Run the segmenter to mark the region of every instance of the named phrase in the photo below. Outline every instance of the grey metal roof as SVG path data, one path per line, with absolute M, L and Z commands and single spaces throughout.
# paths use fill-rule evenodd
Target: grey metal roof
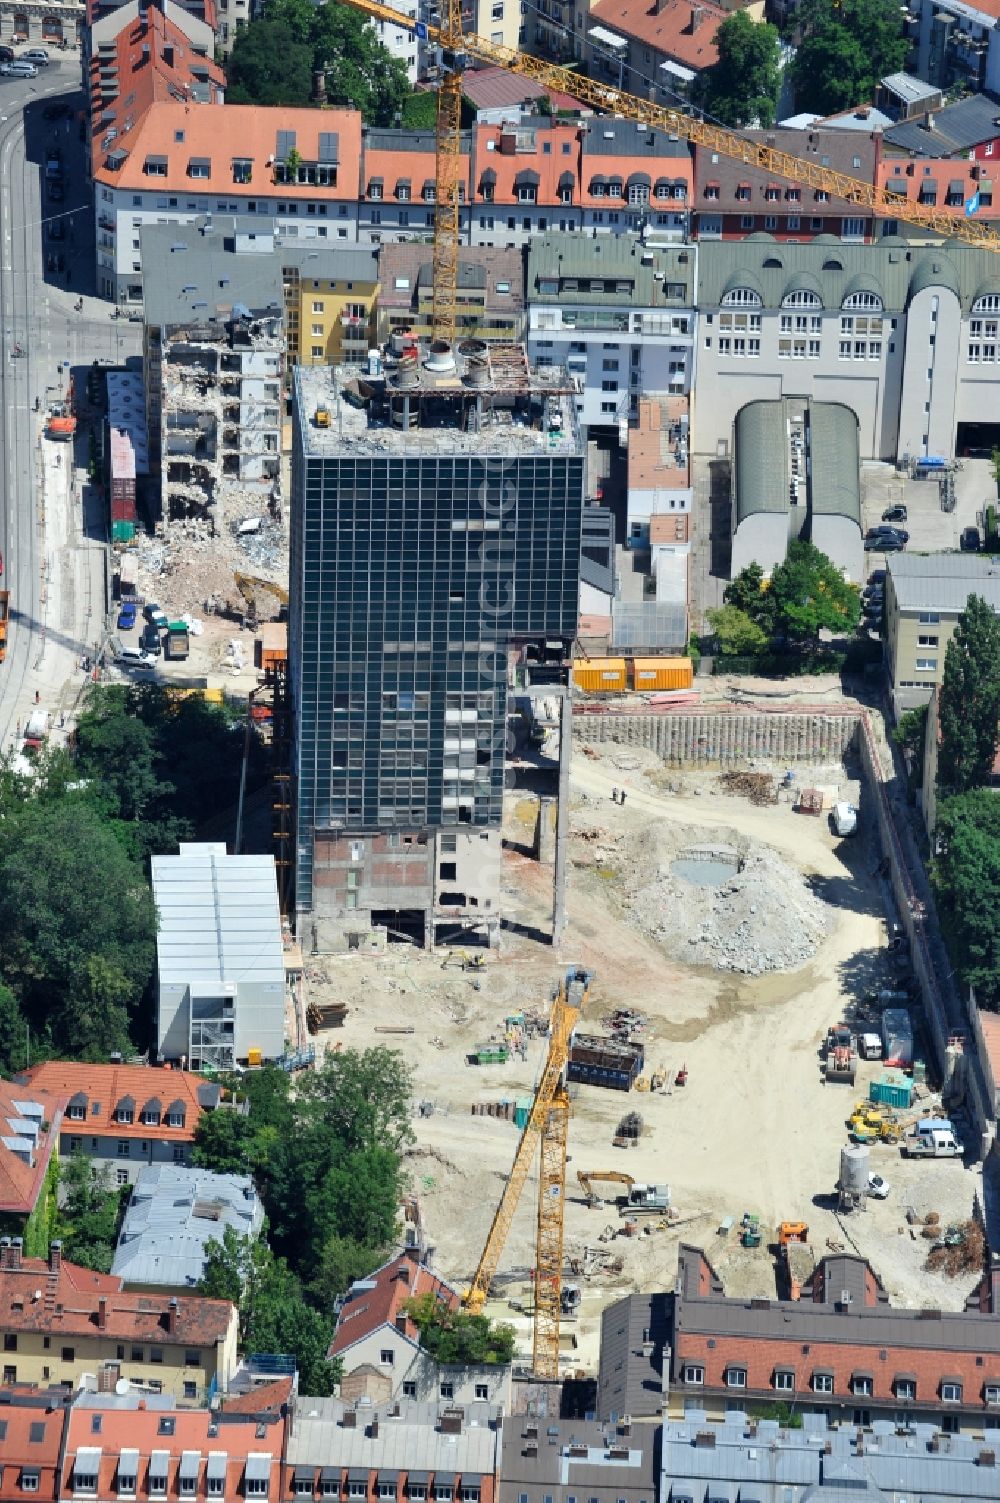
M 657 1479 L 657 1437 L 656 1426 L 547 1419 L 543 1422 L 522 1414 L 514 1414 L 504 1419 L 500 1469 L 505 1499 L 524 1489 L 544 1488 L 549 1493 L 564 1485 L 576 1495 L 619 1497 L 635 1491 L 648 1498 L 655 1495 Z M 526 1441 L 537 1435 L 537 1450 L 532 1451 Z
M 737 525 L 751 515 L 762 513 L 786 513 L 788 509 L 786 410 L 782 400 L 750 402 L 737 413 L 735 427 L 736 509 Z
M 527 296 L 530 302 L 581 304 L 607 303 L 610 299 L 619 308 L 623 294 L 567 289 L 556 292 L 543 290 L 544 284 L 568 279 L 630 282 L 629 303 L 635 308 L 682 307 L 694 302 L 695 250 L 690 246 L 645 246 L 638 236 L 606 236 L 588 237 L 558 232 L 530 238 L 528 246 Z M 671 288 L 682 288 L 680 293 L 671 293 Z
M 228 855 L 222 846 L 182 842 L 179 855 L 152 856 L 151 874 L 158 919 L 157 949 L 159 984 L 184 984 L 213 988 L 246 980 L 258 984 L 284 984 L 283 948 L 274 861 L 272 856 Z
M 951 242 L 946 249 L 896 241 L 865 246 L 819 237 L 811 243 L 779 243 L 751 238 L 741 241 L 700 240 L 698 247 L 698 305 L 707 312 L 719 307 L 725 291 L 744 284 L 760 292 L 765 308 L 778 308 L 787 292 L 795 290 L 802 272 L 810 273 L 819 283 L 825 308 L 839 308 L 848 291 L 861 287 L 880 293 L 887 313 L 904 312 L 912 296 L 929 285 L 956 290 L 964 311 L 968 312 L 982 283 L 997 273 L 993 252 Z
M 664 1349 L 668 1336 L 673 1297 L 665 1294 L 634 1294 L 607 1306 L 602 1314 L 597 1400 L 597 1412 L 600 1419 L 609 1420 L 612 1415 L 629 1414 L 636 1417 L 658 1415 L 662 1408 Z
M 146 320 L 153 325 L 201 324 L 230 317 L 234 303 L 241 303 L 253 314 L 282 315 L 284 303 L 280 259 L 273 254 L 236 252 L 233 219 L 204 219 L 187 224 L 144 224 L 140 231 L 143 263 L 147 270 L 143 290 Z M 255 226 L 270 247 L 273 243 L 269 223 Z
M 940 89 L 913 75 L 902 71 L 885 76 L 880 80 L 881 86 L 889 90 L 908 103 L 925 99 L 935 98 L 941 93 Z
M 391 1405 L 358 1407 L 355 1427 L 343 1426 L 343 1414 L 354 1407 L 336 1398 L 299 1398 L 294 1432 L 288 1432 L 285 1461 L 290 1465 L 305 1464 L 362 1470 L 366 1478 L 370 1470 L 423 1471 L 439 1475 L 452 1484 L 457 1474 L 493 1475 L 496 1470 L 499 1436 L 499 1408 L 477 1403 L 475 1426 L 467 1420 L 461 1433 L 444 1433 L 436 1427 L 442 1408 L 450 1407 L 402 1400 Z M 379 1418 L 378 1435 L 367 1434 L 373 1418 Z
M 119 1236 L 112 1271 L 129 1285 L 153 1285 L 187 1290 L 197 1284 L 203 1275 L 207 1242 L 213 1239 L 221 1241 L 227 1225 L 241 1235 L 259 1235 L 263 1221 L 263 1210 L 251 1177 L 217 1173 L 185 1165 L 154 1164 L 143 1167 L 137 1178 Z
M 685 158 L 690 157 L 691 149 L 687 142 L 660 131 L 642 127 L 634 121 L 605 116 L 589 118 L 582 122 L 582 150 L 584 156 L 622 156 L 634 158 L 644 156 L 659 158 L 671 156 Z
M 900 553 L 888 556 L 886 564 L 896 601 L 901 611 L 920 611 L 932 609 L 957 614 L 964 609 L 969 595 L 974 593 L 985 599 L 1000 614 L 1000 558 L 962 553 L 923 555 Z
M 997 134 L 996 120 L 1000 117 L 1000 106 L 986 95 L 977 94 L 915 120 L 901 122 L 884 131 L 884 141 L 887 146 L 920 156 L 946 156 L 969 149 L 994 138 Z
M 812 514 L 844 515 L 861 525 L 861 504 L 859 475 L 860 455 L 857 417 L 851 409 L 840 403 L 810 403 L 809 414 L 812 456 L 810 498 Z

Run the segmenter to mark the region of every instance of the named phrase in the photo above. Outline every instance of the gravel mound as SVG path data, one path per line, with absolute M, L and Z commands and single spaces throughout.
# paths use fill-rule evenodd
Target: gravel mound
M 771 848 L 752 845 L 735 832 L 713 830 L 709 839 L 699 839 L 700 831 L 652 827 L 627 843 L 616 886 L 628 920 L 679 960 L 749 975 L 796 969 L 808 961 L 827 933 L 826 906 L 810 891 L 802 875 Z M 735 861 L 740 871 L 715 886 L 696 885 L 676 875 L 670 867 L 678 857 Z

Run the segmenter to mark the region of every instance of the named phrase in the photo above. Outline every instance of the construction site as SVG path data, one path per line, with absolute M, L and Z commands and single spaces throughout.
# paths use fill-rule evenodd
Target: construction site
M 565 966 L 581 967 L 592 977 L 567 1053 L 568 1125 L 561 1356 L 565 1371 L 593 1369 L 602 1307 L 625 1292 L 672 1289 L 680 1240 L 705 1246 L 729 1293 L 751 1297 L 785 1296 L 831 1248 L 861 1252 L 877 1269 L 895 1304 L 960 1311 L 979 1274 L 973 1225 L 983 1197 L 982 1168 L 956 1158 L 928 1164 L 904 1151 L 915 1122 L 943 1111 L 918 1009 L 905 1109 L 888 1111 L 866 1100 L 881 1090 L 889 1058 L 866 1057 L 882 1000 L 900 996 L 906 977 L 875 830 L 855 756 L 831 757 L 789 769 L 754 758 L 749 778 L 732 777 L 733 765 L 679 766 L 644 748 L 576 741 L 572 763 L 567 932 L 555 948 L 546 941 L 550 876 L 529 853 L 537 810 L 527 794 L 507 797 L 500 953 L 433 954 L 391 944 L 381 955 L 306 960 L 307 993 L 342 1007 L 342 1025 L 318 1033 L 318 1049 L 383 1044 L 400 1049 L 413 1067 L 416 1110 L 409 1171 L 438 1271 L 464 1288 L 477 1265 L 547 1058 L 549 1011 Z M 533 1179 L 512 1218 L 487 1311 L 514 1324 L 529 1354 L 536 1229 Z M 846 840 L 802 805 L 802 784 L 860 808 L 858 834 Z M 852 1069 L 840 1082 L 834 1056 L 838 1023 L 846 1029 Z

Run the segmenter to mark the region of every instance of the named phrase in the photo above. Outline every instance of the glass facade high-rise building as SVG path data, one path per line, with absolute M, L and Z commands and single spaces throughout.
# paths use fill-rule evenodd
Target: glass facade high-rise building
M 360 379 L 356 368 L 298 368 L 295 376 L 289 652 L 296 798 L 296 905 L 320 950 L 359 945 L 374 924 L 430 942 L 442 922 L 494 932 L 499 922 L 499 866 L 509 673 L 516 660 L 565 662 L 576 630 L 585 459 L 570 395 L 555 372 L 532 375 L 522 358 L 498 369 L 490 387 L 470 386 L 461 362 L 442 373 L 404 366 L 409 385 L 398 385 L 381 373 Z

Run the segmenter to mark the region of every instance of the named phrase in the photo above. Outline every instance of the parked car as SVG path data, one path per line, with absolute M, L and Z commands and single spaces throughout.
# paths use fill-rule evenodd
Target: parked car
M 159 631 L 156 626 L 150 623 L 145 626 L 140 638 L 140 643 L 143 650 L 148 654 L 155 657 L 159 657 L 162 651 Z
M 118 653 L 117 660 L 120 664 L 126 667 L 132 667 L 151 668 L 155 666 L 156 658 L 139 647 L 123 647 Z
M 166 630 L 169 624 L 167 615 L 157 603 L 151 602 L 144 606 L 142 615 L 145 621 L 159 630 Z
M 135 602 L 127 601 L 122 604 L 117 621 L 117 627 L 121 630 L 130 630 L 134 628 L 137 620 L 137 608 Z
M 978 552 L 981 544 L 980 534 L 978 528 L 974 526 L 970 526 L 963 529 L 960 535 L 960 551 L 974 552 Z
M 878 587 L 884 587 L 886 576 L 886 570 L 882 568 L 871 570 L 868 581 L 869 586 Z
M 28 61 L 37 66 L 48 66 L 50 59 L 47 50 L 39 47 L 30 48 L 21 54 L 21 60 Z
M 888 523 L 901 522 L 906 522 L 908 519 L 907 506 L 902 504 L 898 504 L 889 507 L 883 511 L 881 520 Z
M 33 78 L 37 76 L 37 68 L 32 62 L 22 58 L 18 58 L 13 61 L 3 65 L 2 70 L 5 75 L 14 77 L 27 78 Z
M 875 1198 L 882 1199 L 886 1199 L 889 1195 L 891 1186 L 886 1180 L 876 1173 L 870 1173 L 868 1180 L 868 1195 Z
M 8 46 L 0 46 L 0 62 L 4 63 L 13 62 L 15 59 L 15 54 L 12 48 Z
M 884 552 L 903 551 L 905 547 L 905 539 L 901 536 L 895 535 L 877 534 L 866 538 L 864 546 L 866 551 L 880 551 Z

